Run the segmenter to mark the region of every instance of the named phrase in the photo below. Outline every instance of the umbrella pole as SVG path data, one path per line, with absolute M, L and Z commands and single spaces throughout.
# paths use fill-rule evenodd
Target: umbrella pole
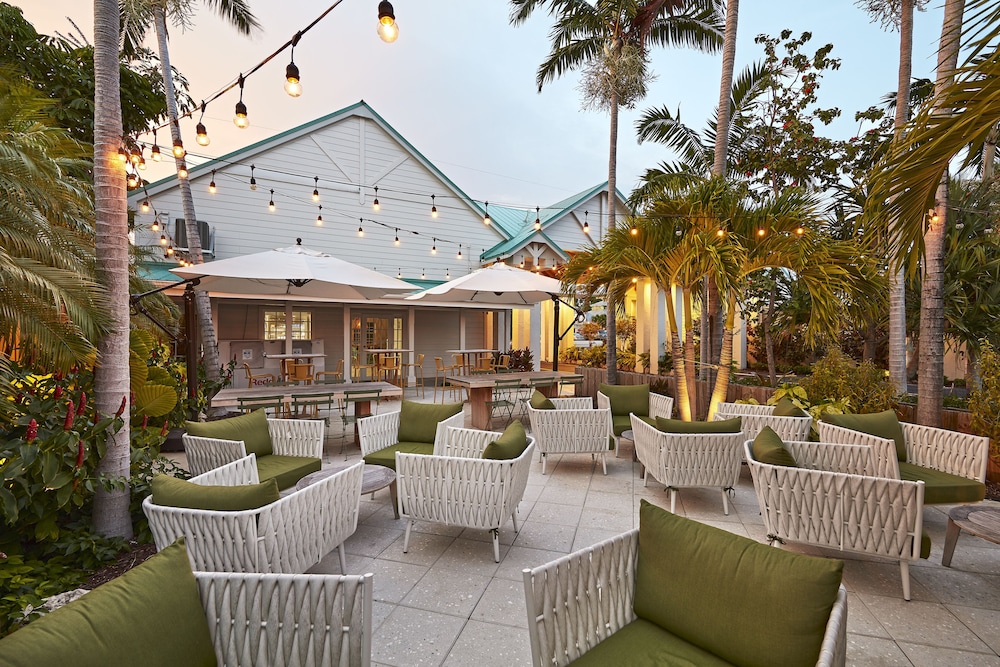
M 197 396 L 198 386 L 198 343 L 196 335 L 197 329 L 197 310 L 195 300 L 194 282 L 188 282 L 184 294 L 185 316 L 186 362 L 187 383 L 188 397 L 193 398 Z M 198 419 L 197 415 L 190 415 L 192 419 Z M 191 406 L 195 405 L 192 400 Z
M 560 324 L 560 299 L 556 296 L 552 297 L 554 307 L 553 316 L 553 330 L 552 371 L 559 371 L 559 349 L 561 336 L 559 332 Z

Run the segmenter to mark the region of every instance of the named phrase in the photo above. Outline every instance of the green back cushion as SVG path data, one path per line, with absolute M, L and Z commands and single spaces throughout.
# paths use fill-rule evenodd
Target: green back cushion
M 523 453 L 527 446 L 527 437 L 524 427 L 519 420 L 515 420 L 508 425 L 501 437 L 486 446 L 482 454 L 482 459 L 499 459 L 504 460 L 517 458 Z
M 907 457 L 904 436 L 896 414 L 892 409 L 877 413 L 863 414 L 824 414 L 822 419 L 832 424 L 883 438 L 894 440 L 898 461 L 906 461 Z
M 640 507 L 639 542 L 633 610 L 639 616 L 732 663 L 742 665 L 780 665 L 785 666 L 816 665 L 827 622 L 838 592 L 843 568 L 843 561 L 801 555 L 777 549 L 711 526 L 680 517 L 642 500 Z
M 808 413 L 796 406 L 792 400 L 787 397 L 782 397 L 775 405 L 773 416 L 784 416 L 801 417 L 808 416 Z
M 81 598 L 42 617 L 0 640 L 0 662 L 6 667 L 40 667 L 46 665 L 82 667 L 105 667 L 109 665 L 138 664 L 147 667 L 189 666 L 204 667 L 217 665 L 206 617 L 182 538 L 158 554 L 119 577 L 95 589 Z
M 754 459 L 758 462 L 789 467 L 797 467 L 793 456 L 785 447 L 781 439 L 775 431 L 768 426 L 764 426 L 752 443 L 752 452 Z
M 463 403 L 445 404 L 433 404 L 420 403 L 403 400 L 401 404 L 398 442 L 414 442 L 433 443 L 435 438 L 438 423 L 461 412 L 463 408 Z
M 529 403 L 532 408 L 538 410 L 548 410 L 555 409 L 555 404 L 546 396 L 536 389 L 533 392 L 529 400 Z
M 656 422 L 657 430 L 668 433 L 683 434 L 716 433 L 736 433 L 741 431 L 741 417 L 735 417 L 730 419 L 715 421 L 687 421 L 657 417 Z
M 239 511 L 259 508 L 280 499 L 277 482 L 272 478 L 260 484 L 229 486 L 210 486 L 198 484 L 166 475 L 155 475 L 152 480 L 152 501 L 155 505 L 192 509 L 226 511 Z
M 186 431 L 190 435 L 208 438 L 243 441 L 246 449 L 246 454 L 253 453 L 259 458 L 272 454 L 272 444 L 265 411 L 260 409 L 235 417 L 208 422 L 185 422 Z
M 626 416 L 633 413 L 639 416 L 647 416 L 649 412 L 649 384 L 617 386 L 601 383 L 598 390 L 608 397 L 611 405 L 612 416 Z

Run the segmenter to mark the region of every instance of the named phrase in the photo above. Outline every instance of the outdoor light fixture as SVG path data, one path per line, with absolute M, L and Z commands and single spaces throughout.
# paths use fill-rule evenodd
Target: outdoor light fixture
M 540 211 L 540 207 L 536 207 L 536 218 L 534 222 L 534 231 L 541 231 Z
M 437 218 L 438 216 L 438 212 L 435 203 L 435 196 L 433 193 L 431 196 L 432 201 L 431 214 L 432 219 L 433 218 Z
M 142 213 L 148 213 L 150 209 L 150 204 L 148 199 L 143 200 L 143 201 L 141 205 L 141 209 Z
M 186 164 L 182 163 L 182 164 L 178 166 L 177 172 L 178 178 L 183 179 L 187 179 L 189 174 Z
M 721 238 L 724 237 L 726 232 L 723 228 L 719 228 L 716 233 L 717 237 Z
M 359 223 L 358 234 L 359 238 L 364 236 L 363 225 L 363 219 L 359 217 Z
M 321 214 L 323 206 L 321 205 L 318 206 L 319 213 L 316 220 L 316 225 L 318 226 L 322 226 L 323 224 L 323 219 Z
M 421 278 L 421 279 L 425 279 L 426 277 L 424 269 L 422 269 Z
M 450 280 L 450 270 L 446 269 L 446 273 L 445 276 L 446 280 Z
M 132 172 L 127 175 L 127 187 L 132 190 L 138 186 L 138 176 Z
M 141 170 L 145 170 L 146 168 L 146 162 L 144 158 L 142 156 L 140 151 L 139 160 L 138 158 L 137 168 Z
M 484 208 L 484 214 L 483 221 L 485 225 L 489 226 L 491 223 L 491 218 L 488 211 L 488 202 L 486 200 Z
M 398 228 L 396 228 L 395 231 L 394 246 L 399 246 L 400 245 L 400 241 L 398 235 Z
M 274 193 L 274 189 L 270 189 L 270 199 L 268 205 L 269 211 L 274 212 L 276 207 L 273 198 Z
M 173 145 L 172 152 L 174 156 L 179 159 L 184 157 L 186 155 L 186 151 L 184 148 L 182 140 L 178 138 L 173 141 Z
M 459 244 L 459 249 L 457 255 L 457 259 L 461 260 L 462 258 L 461 244 L 460 246 Z
M 158 146 L 155 142 L 151 149 L 151 157 L 153 161 L 157 162 L 161 162 L 161 154 Z M 154 143 L 155 141 L 155 134 L 154 136 Z
M 585 211 L 585 221 L 583 227 L 583 232 L 588 235 L 590 234 L 590 231 L 588 219 L 588 211 Z
M 385 43 L 392 43 L 398 38 L 398 24 L 396 24 L 392 4 L 387 0 L 383 0 L 379 3 L 378 12 L 379 24 L 377 30 L 379 36 Z
M 169 256 L 173 256 L 174 252 L 174 249 L 172 245 L 168 245 L 168 246 L 166 250 L 166 254 Z
M 137 166 L 141 158 L 141 153 L 131 153 L 129 156 L 129 160 L 133 166 Z
M 240 74 L 238 82 L 240 89 L 240 97 L 235 107 L 235 113 L 233 121 L 238 128 L 243 129 L 249 127 L 249 121 L 247 117 L 247 108 L 242 99 L 243 95 L 244 85 L 245 80 L 242 74 Z
M 436 242 L 436 238 L 433 238 L 433 243 L 431 251 L 432 254 L 437 254 Z
M 937 223 L 940 218 L 938 214 L 936 209 L 929 209 L 928 214 L 931 223 Z
M 397 278 L 400 279 L 402 278 L 401 269 L 402 268 L 399 268 L 397 274 Z
M 766 231 L 763 227 L 757 229 L 757 237 L 761 237 L 765 236 L 766 232 Z
M 802 226 L 800 225 L 796 228 L 795 232 L 798 236 L 802 236 L 804 234 L 805 230 L 806 229 Z
M 638 232 L 638 230 L 634 222 L 633 222 L 630 229 L 630 234 L 633 236 L 637 236 Z
M 118 161 L 124 164 L 128 162 L 128 155 L 123 147 L 119 147 L 118 152 Z
M 160 218 L 156 217 L 151 224 L 150 228 L 152 232 L 159 231 L 159 219 Z
M 160 240 L 160 244 L 165 246 L 167 243 L 167 239 L 165 235 L 163 234 L 161 234 Z
M 380 203 L 378 197 L 378 186 L 374 186 L 374 194 L 375 192 L 374 199 L 372 205 L 374 211 L 380 211 Z
M 318 187 L 318 176 L 314 176 L 315 186 L 312 195 L 312 199 L 314 202 L 318 202 L 320 198 Z
M 210 194 L 215 194 L 217 190 L 215 180 L 215 176 L 216 170 L 212 170 L 212 178 L 208 186 L 208 190 Z
M 255 165 L 251 163 L 250 171 L 251 169 L 251 174 L 249 182 L 249 186 L 252 191 L 255 191 L 257 188 L 257 184 L 254 175 Z
M 302 35 L 301 30 L 294 35 L 291 44 L 291 62 L 286 66 L 284 90 L 290 96 L 294 98 L 301 96 L 302 92 L 302 86 L 300 80 L 300 75 L 298 67 L 294 64 L 294 49 Z
M 206 108 L 206 103 L 202 100 L 201 107 L 201 114 L 199 118 L 199 121 L 196 126 L 196 142 L 201 146 L 208 146 L 210 143 L 210 139 L 207 133 L 207 131 L 203 123 L 203 119 Z

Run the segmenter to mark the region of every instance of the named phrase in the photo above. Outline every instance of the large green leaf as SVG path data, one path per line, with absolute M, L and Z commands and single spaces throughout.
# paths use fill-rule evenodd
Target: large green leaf
M 177 393 L 174 388 L 162 385 L 147 384 L 135 389 L 135 407 L 139 414 L 148 415 L 152 417 L 164 416 L 172 411 L 177 401 Z
M 147 384 L 153 384 L 174 387 L 178 384 L 176 380 L 166 369 L 159 367 L 149 367 L 147 374 Z
M 150 367 L 147 364 L 148 355 L 144 357 L 139 355 L 133 348 L 130 352 L 129 362 L 130 370 L 130 383 L 132 391 L 136 391 L 141 386 L 146 384 Z

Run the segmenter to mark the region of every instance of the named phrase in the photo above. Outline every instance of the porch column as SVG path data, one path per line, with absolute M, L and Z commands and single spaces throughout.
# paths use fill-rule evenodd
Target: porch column
M 352 371 L 351 342 L 351 309 L 349 304 L 344 304 L 343 311 L 343 347 L 344 373 L 343 378 L 345 382 L 350 382 L 353 376 Z

